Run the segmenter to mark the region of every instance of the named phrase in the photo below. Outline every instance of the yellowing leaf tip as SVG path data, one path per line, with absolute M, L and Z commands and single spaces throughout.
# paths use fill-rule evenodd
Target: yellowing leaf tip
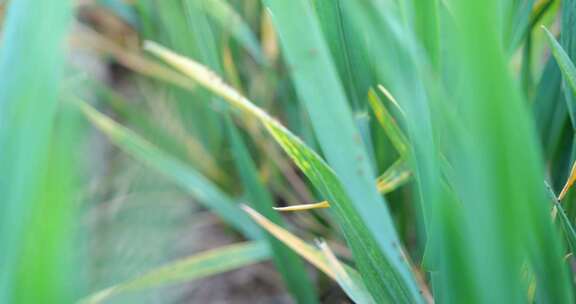
M 392 95 L 390 91 L 386 89 L 383 85 L 379 84 L 377 87 L 399 110 L 403 113 L 403 111 L 395 97 Z
M 277 211 L 301 211 L 305 210 L 318 209 L 329 208 L 330 206 L 329 202 L 327 201 L 321 201 L 323 202 L 307 204 L 296 205 L 284 207 L 274 207 L 273 209 Z

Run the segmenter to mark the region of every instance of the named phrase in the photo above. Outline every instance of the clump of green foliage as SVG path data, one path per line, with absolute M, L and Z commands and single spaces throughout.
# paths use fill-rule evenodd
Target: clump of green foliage
M 576 178 L 574 131 L 576 124 L 576 2 L 571 0 L 478 1 L 474 0 L 156 0 L 75 2 L 60 0 L 45 4 L 21 0 L 7 3 L 0 54 L 0 244 L 0 302 L 29 303 L 98 303 L 164 286 L 196 280 L 271 259 L 290 297 L 297 303 L 318 303 L 331 283 L 342 288 L 341 298 L 361 303 L 573 303 L 576 197 L 570 189 Z M 95 287 L 86 276 L 90 255 L 80 249 L 79 238 L 93 238 L 81 219 L 98 202 L 88 189 L 91 180 L 105 180 L 87 168 L 95 162 L 87 140 L 92 127 L 129 157 L 122 162 L 140 163 L 171 183 L 221 220 L 237 243 L 185 257 L 127 279 Z M 83 49 L 93 50 L 101 65 L 119 66 L 110 82 L 97 77 L 91 69 L 64 60 Z M 113 160 L 103 157 L 98 165 L 114 166 Z M 121 176 L 121 168 L 109 174 Z M 313 276 L 306 265 L 315 266 Z

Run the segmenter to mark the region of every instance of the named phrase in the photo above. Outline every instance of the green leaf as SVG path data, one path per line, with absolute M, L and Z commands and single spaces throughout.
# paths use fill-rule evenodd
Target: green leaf
M 569 95 L 572 94 L 576 94 L 576 68 L 574 64 L 566 52 L 550 32 L 544 27 L 542 27 L 546 35 L 547 39 L 552 51 L 554 57 L 559 66 L 563 76 L 563 80 L 567 85 L 570 88 L 571 92 L 565 92 L 565 96 L 571 119 L 574 125 L 576 121 L 576 100 Z
M 79 107 L 95 126 L 103 132 L 113 143 L 138 160 L 144 163 L 173 180 L 197 199 L 201 203 L 217 214 L 225 221 L 246 236 L 253 239 L 257 239 L 261 238 L 261 232 L 257 226 L 244 214 L 234 201 L 203 176 L 192 168 L 167 154 L 124 127 L 118 124 L 97 111 L 86 103 L 79 102 Z
M 266 243 L 259 241 L 240 243 L 226 246 L 210 250 L 175 261 L 155 269 L 150 270 L 144 274 L 129 281 L 120 283 L 100 291 L 94 293 L 81 300 L 80 303 L 87 304 L 94 304 L 103 302 L 115 296 L 122 294 L 166 286 L 179 283 L 189 282 L 229 271 L 260 262 L 268 259 L 270 254 Z
M 571 252 L 574 254 L 576 249 L 576 231 L 572 223 L 568 217 L 565 210 L 559 202 L 555 200 L 555 207 L 557 208 L 560 219 L 561 225 L 563 231 Z
M 567 111 L 567 105 L 564 100 L 564 97 L 561 90 L 561 82 L 562 78 L 560 70 L 554 59 L 550 58 L 547 62 L 537 87 L 535 95 L 532 104 L 534 118 L 546 160 L 551 160 L 560 146 L 562 134 L 565 125 L 570 123 Z
M 346 92 L 354 112 L 361 112 L 365 110 L 366 106 L 366 92 L 373 82 L 372 76 L 372 72 L 366 60 L 365 52 L 366 44 L 361 35 L 356 35 L 350 25 L 342 6 L 342 0 L 313 0 L 314 8 L 317 15 L 336 67 L 342 80 L 342 84 Z
M 34 194 L 34 203 L 26 222 L 26 230 L 21 236 L 23 246 L 19 252 L 14 288 L 14 302 L 21 303 L 36 303 L 44 300 L 70 302 L 76 293 L 73 289 L 83 287 L 80 280 L 71 281 L 69 277 L 78 277 L 77 253 L 75 239 L 75 231 L 78 215 L 76 211 L 78 192 L 77 173 L 77 165 L 81 159 L 74 152 L 79 138 L 81 127 L 78 113 L 65 106 L 59 108 L 51 138 L 47 159 L 40 169 L 42 173 L 38 192 Z
M 413 0 L 414 22 L 415 32 L 417 36 L 428 56 L 429 61 L 433 67 L 438 68 L 440 65 L 440 42 L 441 44 L 440 33 L 439 6 L 439 0 Z
M 508 52 L 512 55 L 521 43 L 524 38 L 528 35 L 531 30 L 531 22 L 530 17 L 534 4 L 535 0 L 515 0 L 511 2 L 510 13 L 507 17 L 507 21 L 510 22 L 509 33 L 510 33 L 508 37 L 505 37 L 505 42 L 509 48 Z
M 563 60 L 569 59 L 573 63 L 576 58 L 576 30 L 574 27 L 576 20 L 576 1 L 572 0 L 563 0 L 561 8 L 561 32 L 560 43 L 566 56 Z M 574 79 L 569 79 L 561 64 L 559 63 L 563 72 L 564 77 L 563 82 L 563 88 L 564 94 L 568 107 L 573 126 L 576 130 L 576 96 L 574 84 Z M 569 77 L 574 77 L 574 72 L 571 71 L 572 76 Z M 549 39 L 551 37 L 547 35 Z
M 58 99 L 62 71 L 65 55 L 65 40 L 72 18 L 72 2 L 67 0 L 43 1 L 23 0 L 3 3 L 6 13 L 3 22 L 0 55 L 0 173 L 0 245 L 2 249 L 0 256 L 0 303 L 35 303 L 39 302 L 62 303 L 69 302 L 74 290 L 65 276 L 73 269 L 65 266 L 62 256 L 67 252 L 71 241 L 70 237 L 72 202 L 71 182 L 74 169 L 72 165 L 59 167 L 67 154 L 66 149 L 72 149 L 67 132 L 53 131 L 58 109 Z M 60 139 L 53 137 L 63 135 Z
M 576 231 L 572 223 L 566 213 L 559 199 L 555 194 L 552 188 L 549 183 L 545 182 L 545 186 L 553 203 L 553 206 L 556 210 L 556 214 L 559 214 L 561 226 L 565 236 L 567 244 L 569 245 L 570 251 L 574 254 L 576 247 Z

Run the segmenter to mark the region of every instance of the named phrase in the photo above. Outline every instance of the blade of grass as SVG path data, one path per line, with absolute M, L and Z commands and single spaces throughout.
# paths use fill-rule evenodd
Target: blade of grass
M 556 196 L 551 186 L 545 181 L 545 186 L 553 203 L 553 207 L 555 208 L 556 214 L 559 214 L 561 226 L 565 236 L 567 244 L 568 244 L 571 252 L 574 253 L 576 249 L 576 231 L 571 221 L 568 217 L 564 209 L 560 203 L 560 198 Z
M 159 45 L 148 41 L 145 48 L 158 56 L 227 101 L 233 106 L 241 110 L 264 125 L 286 152 L 323 195 L 326 199 L 334 204 L 334 211 L 342 230 L 356 257 L 362 273 L 366 275 L 368 288 L 375 294 L 375 298 L 388 299 L 394 298 L 399 301 L 419 301 L 418 291 L 411 291 L 416 287 L 414 281 L 405 282 L 401 272 L 406 271 L 409 278 L 411 274 L 405 259 L 393 259 L 379 250 L 373 250 L 369 248 L 378 248 L 378 244 L 353 206 L 352 202 L 344 190 L 343 183 L 326 163 L 312 150 L 277 121 L 226 84 L 214 73 L 198 63 L 174 53 Z M 401 250 L 397 242 L 383 244 L 388 255 L 398 256 Z M 386 206 L 379 200 L 372 206 L 365 202 L 367 209 L 380 210 Z M 396 265 L 401 265 L 405 268 L 398 269 Z M 371 186 L 378 195 L 372 181 Z M 380 236 L 387 230 L 381 230 Z
M 560 201 L 555 201 L 555 207 L 557 208 L 560 218 L 561 226 L 571 252 L 573 255 L 576 251 L 576 231 L 572 223 L 568 217 L 565 210 L 559 202 Z
M 234 156 L 236 166 L 239 173 L 249 200 L 254 208 L 278 225 L 282 225 L 282 218 L 272 209 L 274 205 L 271 195 L 258 178 L 256 166 L 236 128 L 228 118 L 228 129 L 230 133 L 232 147 L 234 151 Z M 282 276 L 288 289 L 298 303 L 317 303 L 315 292 L 312 284 L 303 265 L 298 256 L 289 250 L 284 245 L 274 238 L 268 236 L 268 241 L 271 247 L 272 258 L 276 267 Z
M 402 158 L 408 154 L 408 141 L 406 137 L 396 122 L 396 121 L 378 97 L 373 89 L 370 89 L 368 95 L 368 99 L 371 107 L 377 119 L 380 124 L 384 129 L 390 140 Z M 393 103 L 397 104 L 396 100 L 392 97 L 389 98 Z
M 534 30 L 537 24 L 539 24 L 544 16 L 551 7 L 554 2 L 553 0 L 544 0 L 533 3 L 533 7 L 529 17 L 529 21 L 524 30 L 525 32 L 521 34 L 525 40 L 522 52 L 522 57 L 521 76 L 523 88 L 527 96 L 532 97 L 534 89 L 533 77 L 534 57 L 533 53 L 534 35 Z
M 293 234 L 281 227 L 275 224 L 254 210 L 247 206 L 242 207 L 251 217 L 257 223 L 272 235 L 304 258 L 310 263 L 316 267 L 329 277 L 339 283 L 345 292 L 354 300 L 360 300 L 356 303 L 374 303 L 374 301 L 366 289 L 359 274 L 352 268 L 340 262 L 334 257 L 327 257 L 322 251 L 315 248 Z M 342 269 L 345 273 L 343 276 Z
M 263 261 L 269 258 L 270 254 L 266 243 L 261 241 L 253 241 L 251 242 L 239 243 L 210 250 L 175 261 L 155 269 L 150 270 L 140 276 L 129 281 L 120 283 L 100 291 L 94 293 L 80 300 L 79 303 L 86 304 L 92 304 L 101 303 L 117 295 L 181 283 L 188 282 L 219 274 L 253 264 Z
M 403 159 L 399 159 L 382 174 L 377 180 L 377 188 L 379 192 L 385 194 L 393 191 L 407 182 L 408 182 L 411 177 L 411 173 L 409 169 L 409 166 L 407 161 Z
M 533 9 L 534 4 L 535 0 L 518 0 L 513 2 L 511 10 L 511 15 L 509 20 L 511 20 L 510 31 L 510 36 L 505 38 L 505 43 L 509 43 L 509 53 L 512 54 L 518 47 L 524 39 L 529 32 L 531 23 L 530 16 Z
M 375 303 L 364 285 L 357 283 L 360 282 L 357 277 L 356 280 L 352 279 L 352 275 L 341 262 L 340 262 L 332 251 L 324 241 L 321 241 L 317 244 L 329 265 L 334 271 L 338 284 L 344 289 L 346 294 L 356 303 Z
M 401 115 L 405 118 L 405 114 L 400 105 L 396 99 L 383 85 L 380 84 L 377 86 L 379 91 L 382 92 L 389 101 L 397 108 Z
M 113 121 L 85 103 L 79 101 L 78 105 L 82 111 L 92 123 L 106 135 L 115 144 L 127 153 L 173 180 L 196 198 L 203 204 L 221 217 L 221 218 L 246 236 L 253 239 L 259 239 L 261 234 L 257 226 L 255 226 L 229 197 L 203 176 L 185 164 L 160 150 L 134 133 Z
M 348 97 L 354 112 L 362 112 L 366 109 L 365 93 L 372 82 L 372 73 L 363 53 L 365 52 L 365 44 L 362 37 L 353 33 L 348 20 L 345 19 L 346 16 L 342 10 L 341 0 L 316 0 L 311 2 L 313 2 L 317 16 L 330 50 Z
M 543 26 L 542 26 L 554 57 L 559 66 L 563 76 L 563 80 L 566 85 L 563 87 L 569 87 L 564 89 L 567 106 L 573 125 L 575 125 L 576 117 L 576 100 L 573 99 L 570 94 L 575 94 L 576 90 L 576 68 L 574 64 L 567 53 L 560 44 L 548 30 Z
M 330 205 L 328 201 L 322 201 L 322 202 L 307 204 L 295 205 L 283 207 L 274 207 L 273 209 L 277 211 L 301 211 L 306 210 L 319 209 L 330 208 Z
M 561 20 L 561 28 L 562 30 L 560 40 L 561 49 L 562 49 L 565 56 L 561 55 L 563 61 L 569 60 L 573 63 L 576 58 L 576 29 L 574 29 L 574 25 L 576 22 L 576 1 L 572 0 L 566 0 L 562 2 L 561 13 L 562 11 Z M 576 96 L 574 83 L 575 79 L 574 70 L 565 64 L 558 62 L 563 72 L 563 90 L 565 99 L 568 104 L 573 125 L 576 130 Z M 553 53 L 557 61 L 559 60 L 553 49 Z M 564 73 L 568 72 L 572 73 L 572 76 L 568 76 Z M 550 40 L 551 36 L 548 31 L 547 36 Z M 561 53 L 557 49 L 556 52 Z M 566 71 L 565 72 L 564 69 L 570 69 Z
M 82 282 L 69 279 L 78 277 L 78 271 L 74 269 L 78 257 L 74 244 L 77 213 L 75 212 L 76 198 L 78 194 L 76 179 L 76 165 L 79 161 L 78 155 L 74 155 L 75 145 L 78 141 L 80 126 L 77 112 L 72 112 L 70 108 L 60 107 L 55 122 L 55 127 L 51 135 L 50 146 L 47 159 L 41 168 L 42 178 L 39 191 L 35 194 L 33 206 L 26 224 L 26 232 L 22 235 L 23 247 L 19 253 L 13 303 L 37 303 L 45 300 L 70 302 L 77 293 L 70 288 L 82 288 Z
M 275 224 L 250 207 L 244 205 L 242 207 L 247 214 L 259 225 L 276 238 L 304 258 L 311 264 L 320 270 L 330 278 L 335 279 L 336 277 L 334 271 L 327 263 L 319 251 L 285 229 Z
M 24 0 L 7 3 L 7 12 L 3 20 L 2 47 L 0 51 L 0 162 L 0 192 L 2 197 L 0 207 L 0 245 L 2 249 L 0 262 L 0 303 L 29 303 L 45 301 L 56 303 L 68 302 L 73 291 L 68 288 L 66 279 L 57 274 L 62 252 L 67 246 L 68 214 L 71 208 L 68 190 L 69 168 L 63 167 L 61 172 L 54 166 L 61 163 L 61 150 L 52 144 L 63 143 L 64 149 L 69 147 L 66 141 L 52 141 L 54 120 L 57 110 L 61 74 L 64 61 L 64 43 L 71 19 L 72 11 L 71 1 L 64 0 L 45 2 Z M 54 245 L 47 245 L 45 255 L 39 256 L 30 250 L 39 250 L 29 242 L 40 239 L 42 245 L 46 241 L 55 241 Z M 44 225 L 39 225 L 37 213 L 53 203 L 61 208 L 49 209 Z M 54 192 L 46 196 L 46 187 L 55 186 Z M 22 271 L 36 268 L 37 273 L 21 273 Z M 32 281 L 34 285 L 34 293 L 27 288 Z M 61 267 L 62 273 L 67 273 L 67 269 Z
M 533 102 L 533 112 L 546 160 L 551 160 L 558 149 L 560 144 L 563 128 L 567 122 L 570 124 L 565 102 L 561 90 L 561 81 L 562 77 L 558 66 L 551 57 L 547 62 L 537 87 Z

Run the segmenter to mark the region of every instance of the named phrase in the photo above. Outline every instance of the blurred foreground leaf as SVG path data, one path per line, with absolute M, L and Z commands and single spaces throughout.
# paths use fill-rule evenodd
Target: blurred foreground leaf
M 232 270 L 263 261 L 269 258 L 270 254 L 266 243 L 259 241 L 248 242 L 230 245 L 210 250 L 179 260 L 149 271 L 138 277 L 132 280 L 118 284 L 97 292 L 81 300 L 80 303 L 87 304 L 91 304 L 100 303 L 114 296 L 125 293 L 133 292 L 175 284 L 193 281 Z

